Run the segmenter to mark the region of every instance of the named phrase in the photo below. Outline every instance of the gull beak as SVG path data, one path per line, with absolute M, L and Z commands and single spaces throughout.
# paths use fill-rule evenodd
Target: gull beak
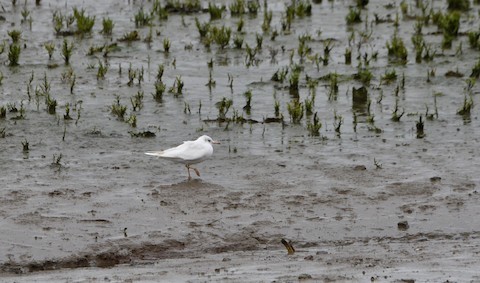
M 212 141 L 212 144 L 222 144 L 218 141 Z

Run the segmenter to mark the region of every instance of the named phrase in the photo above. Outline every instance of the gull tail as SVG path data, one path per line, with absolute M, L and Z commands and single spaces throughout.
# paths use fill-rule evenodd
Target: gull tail
M 152 152 L 145 152 L 146 155 L 148 155 L 162 157 L 164 153 L 163 151 L 154 151 Z

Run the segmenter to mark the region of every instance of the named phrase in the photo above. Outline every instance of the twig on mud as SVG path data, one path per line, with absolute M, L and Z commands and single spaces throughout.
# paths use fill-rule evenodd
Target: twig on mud
M 295 252 L 295 250 L 291 243 L 291 241 L 288 241 L 288 243 L 285 239 L 281 239 L 281 242 L 285 247 L 287 249 L 288 255 L 294 254 Z

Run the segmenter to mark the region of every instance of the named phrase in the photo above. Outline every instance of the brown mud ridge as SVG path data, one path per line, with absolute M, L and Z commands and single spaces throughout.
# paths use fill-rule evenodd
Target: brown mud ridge
M 164 259 L 198 258 L 206 254 L 218 254 L 242 251 L 255 251 L 278 248 L 282 240 L 278 239 L 272 240 L 252 238 L 248 238 L 243 241 L 220 246 L 194 250 L 196 245 L 191 242 L 172 240 L 167 240 L 159 244 L 150 243 L 132 244 L 120 244 L 110 243 L 115 246 L 98 253 L 90 253 L 86 252 L 61 259 L 55 259 L 22 263 L 18 262 L 7 262 L 0 266 L 0 273 L 23 274 L 32 272 L 93 267 L 102 268 L 110 268 L 122 264 L 129 264 L 133 266 L 137 263 L 153 262 Z M 480 231 L 453 234 L 431 233 L 423 233 L 411 234 L 400 237 L 386 237 L 360 238 L 332 241 L 295 243 L 296 247 L 303 250 L 311 248 L 326 246 L 333 247 L 345 247 L 356 244 L 374 245 L 399 244 L 411 244 L 431 241 L 468 240 L 480 239 Z M 354 256 L 342 260 L 354 265 L 358 265 L 358 257 Z M 313 260 L 313 256 L 309 255 L 304 259 Z M 389 260 L 386 258 L 377 262 L 380 266 L 381 261 Z M 370 267 L 377 261 L 372 259 Z M 96 247 L 91 250 L 98 250 Z

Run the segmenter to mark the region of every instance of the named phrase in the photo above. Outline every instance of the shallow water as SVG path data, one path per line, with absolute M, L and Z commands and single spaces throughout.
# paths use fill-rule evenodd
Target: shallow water
M 385 45 L 393 33 L 393 23 L 370 24 L 372 35 L 359 52 L 353 47 L 352 65 L 345 65 L 343 56 L 351 30 L 365 31 L 365 23 L 347 27 L 344 22 L 351 1 L 327 1 L 313 5 L 312 16 L 293 20 L 291 33 L 281 33 L 281 20 L 285 7 L 282 1 L 268 2 L 273 14 L 272 26 L 281 34 L 273 42 L 265 35 L 256 66 L 245 67 L 245 49 L 235 50 L 232 43 L 222 51 L 214 43 L 209 51 L 200 41 L 194 19 L 208 21 L 208 13 L 188 15 L 170 15 L 167 21 L 153 20 L 153 42 L 118 42 L 119 50 L 110 53 L 107 60 L 100 55 L 86 56 L 90 46 L 115 42 L 126 33 L 135 29 L 133 15 L 142 7 L 149 10 L 152 3 L 140 1 L 82 1 L 87 14 L 96 16 L 94 31 L 85 37 L 64 37 L 75 44 L 70 66 L 65 66 L 59 50 L 64 38 L 54 34 L 51 18 L 55 9 L 69 15 L 73 9 L 69 3 L 43 0 L 40 6 L 27 3 L 33 19 L 32 27 L 20 23 L 22 5 L 4 4 L 6 21 L 0 25 L 4 41 L 11 43 L 7 31 L 14 29 L 22 30 L 22 50 L 18 67 L 8 67 L 7 51 L 0 55 L 2 79 L 0 105 L 25 106 L 25 119 L 12 120 L 18 113 L 7 113 L 6 119 L 0 119 L 0 130 L 5 128 L 5 137 L 0 139 L 1 263 L 5 272 L 24 272 L 65 267 L 108 266 L 145 260 L 159 264 L 158 259 L 232 258 L 236 265 L 253 261 L 241 252 L 265 250 L 276 258 L 282 248 L 280 238 L 290 239 L 308 255 L 328 246 L 330 250 L 325 257 L 315 257 L 314 262 L 344 260 L 346 270 L 369 266 L 356 261 L 365 257 L 365 250 L 379 244 L 383 247 L 370 256 L 386 263 L 370 262 L 378 274 L 388 266 L 419 272 L 418 279 L 428 277 L 427 270 L 434 265 L 447 266 L 455 260 L 453 256 L 435 264 L 439 254 L 453 254 L 469 259 L 478 253 L 480 224 L 478 217 L 479 122 L 476 106 L 468 118 L 456 114 L 463 103 L 467 78 L 476 62 L 479 51 L 470 49 L 465 34 L 455 40 L 451 50 L 440 50 L 441 35 L 433 24 L 424 28 L 425 40 L 438 50 L 433 62 L 416 64 L 411 38 L 415 21 L 401 18 L 399 32 L 410 52 L 406 66 L 390 64 Z M 298 36 L 308 32 L 314 39 L 308 43 L 314 53 L 323 54 L 324 39 L 334 39 L 329 65 L 317 67 L 308 59 L 303 62 L 299 93 L 302 102 L 309 96 L 304 75 L 317 79 L 335 71 L 341 75 L 337 100 L 328 100 L 329 82 L 320 80 L 316 92 L 315 108 L 322 124 L 321 137 L 309 137 L 306 124 L 313 117 L 304 117 L 298 125 L 290 121 L 286 105 L 291 99 L 287 80 L 282 84 L 269 81 L 274 72 L 290 64 L 290 50 L 295 50 L 293 61 L 298 64 Z M 183 140 L 194 139 L 203 133 L 221 141 L 211 160 L 198 165 L 203 177 L 187 183 L 185 167 L 146 156 L 142 152 L 175 146 Z M 376 125 L 382 132 L 374 132 L 362 116 L 354 132 L 352 90 L 362 85 L 349 77 L 357 72 L 358 55 L 378 50 L 378 58 L 369 63 L 374 77 L 368 90 Z M 33 71 L 32 88 L 41 86 L 45 73 L 51 85 L 51 94 L 58 102 L 56 115 L 47 114 L 43 96 L 37 105 L 34 95 L 28 100 L 27 83 Z M 169 89 L 179 75 L 185 84 L 183 95 L 176 97 L 166 91 L 161 104 L 152 98 L 158 64 L 165 64 L 163 81 Z M 230 123 L 204 122 L 217 118 L 218 110 L 214 105 L 224 97 L 234 100 L 228 118 L 235 112 L 261 123 Z M 263 15 L 261 11 L 257 17 L 244 17 L 245 42 L 255 47 L 255 33 L 261 33 Z M 115 118 L 110 111 L 116 97 L 137 117 L 137 128 Z M 381 1 L 371 1 L 363 12 L 371 22 L 376 12 L 381 18 L 395 18 L 395 9 L 387 9 Z M 417 139 L 415 123 L 428 107 L 433 114 L 435 92 L 437 96 L 438 119 L 425 120 L 425 138 Z M 461 32 L 478 29 L 478 5 L 474 5 L 461 22 Z M 112 38 L 101 35 L 101 19 L 107 15 L 115 21 Z M 144 81 L 127 86 L 129 64 L 135 70 L 144 69 Z M 76 75 L 75 91 L 70 95 L 70 84 L 61 81 L 61 75 L 71 67 Z M 265 118 L 274 116 L 275 96 L 286 123 L 263 123 Z M 144 91 L 143 108 L 134 112 L 129 100 L 139 91 Z M 393 68 L 400 79 L 389 85 L 382 84 L 380 77 Z M 281 266 L 266 264 L 276 276 L 264 278 L 289 280 Z M 224 18 L 213 23 L 235 27 L 239 19 L 224 11 Z M 398 123 L 391 120 L 396 98 L 405 114 Z M 98 61 L 105 61 L 109 67 L 105 80 L 97 80 Z M 251 115 L 243 111 L 246 90 L 253 92 Z M 205 85 L 209 78 L 207 61 L 214 61 L 212 76 L 217 84 L 210 89 Z M 46 41 L 53 41 L 57 48 L 51 61 L 43 47 Z M 344 118 L 340 135 L 334 131 L 334 112 Z M 129 133 L 147 131 L 155 133 L 155 138 L 133 138 Z M 407 245 L 412 242 L 425 246 L 426 253 L 414 253 Z M 63 119 L 66 103 L 71 103 L 71 122 Z M 449 69 L 465 74 L 462 78 L 444 77 Z M 395 98 L 394 93 L 404 73 L 405 87 Z M 163 50 L 163 38 L 171 39 L 171 49 L 167 55 Z M 465 270 L 471 270 L 479 261 L 465 259 Z M 341 255 L 340 250 L 353 243 L 351 256 Z M 399 230 L 396 223 L 407 220 L 408 231 Z M 478 88 L 477 84 L 472 89 L 474 105 L 478 103 Z M 445 10 L 444 1 L 433 1 L 435 9 Z M 269 48 L 278 49 L 275 62 L 271 60 Z M 149 33 L 149 27 L 138 29 L 142 39 Z M 170 274 L 184 275 L 189 272 L 180 268 Z M 427 73 L 433 69 L 436 74 L 427 83 Z M 29 152 L 22 151 L 22 144 L 29 141 Z M 228 87 L 228 74 L 233 76 L 233 88 Z M 47 259 L 57 262 L 51 268 L 44 263 Z M 149 252 L 149 245 L 157 246 L 158 253 Z M 412 1 L 409 5 L 412 14 L 418 13 Z M 410 262 L 421 262 L 425 267 L 410 266 Z M 80 119 L 73 105 L 81 106 Z M 60 165 L 51 164 L 61 154 Z M 455 54 L 462 42 L 462 54 Z M 361 280 L 356 273 L 350 279 Z M 186 104 L 191 111 L 184 114 Z M 87 257 L 86 263 L 77 259 Z

